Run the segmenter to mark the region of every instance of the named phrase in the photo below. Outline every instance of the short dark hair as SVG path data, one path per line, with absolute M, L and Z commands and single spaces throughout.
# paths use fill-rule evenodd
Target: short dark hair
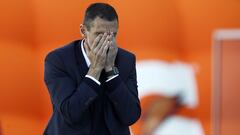
M 100 17 L 100 18 L 108 21 L 112 21 L 116 19 L 118 22 L 118 17 L 117 13 L 114 8 L 110 5 L 106 3 L 95 3 L 91 4 L 87 9 L 86 8 L 85 15 L 83 23 L 87 28 L 88 29 L 90 29 L 91 20 L 92 22 L 96 17 Z

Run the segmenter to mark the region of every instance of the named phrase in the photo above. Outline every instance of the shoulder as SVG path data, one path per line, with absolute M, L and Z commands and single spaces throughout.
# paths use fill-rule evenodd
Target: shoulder
M 45 58 L 45 62 L 47 60 L 56 59 L 54 60 L 59 59 L 66 59 L 70 57 L 73 57 L 74 55 L 74 53 L 76 45 L 77 45 L 82 41 L 80 40 L 76 40 L 71 42 L 67 44 L 66 44 L 61 47 L 55 49 L 48 52 Z
M 121 72 L 122 77 L 124 78 L 128 77 L 125 75 L 129 75 L 135 68 L 136 62 L 136 58 L 135 54 L 134 54 L 131 52 L 121 48 L 118 48 L 118 51 L 115 63 L 118 68 L 119 68 L 119 72 Z
M 119 58 L 124 59 L 128 61 L 130 60 L 133 61 L 131 60 L 135 61 L 136 59 L 136 58 L 135 54 L 129 51 L 122 48 L 118 48 L 118 54 L 117 54 Z

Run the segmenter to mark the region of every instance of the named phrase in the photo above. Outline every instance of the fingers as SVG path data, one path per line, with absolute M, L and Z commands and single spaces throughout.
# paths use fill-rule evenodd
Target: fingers
M 101 49 L 110 41 L 111 37 L 111 36 L 108 35 L 103 43 L 103 46 L 102 44 Z
M 104 54 L 102 55 L 106 55 L 108 49 L 112 43 L 112 41 L 108 41 L 106 46 L 104 46 L 103 51 L 102 53 Z
M 108 35 L 106 34 L 108 33 L 104 33 L 102 37 L 98 43 L 98 44 L 95 49 L 98 50 L 99 50 L 99 49 L 102 45 L 106 39 Z
M 117 52 L 118 51 L 118 47 L 117 46 L 115 37 L 114 38 L 113 36 L 112 41 L 110 45 L 109 50 L 111 52 Z
M 95 48 L 97 47 L 95 46 L 97 46 L 99 42 L 102 37 L 102 34 L 99 34 L 95 39 L 93 42 L 91 50 Z
M 109 36 L 107 33 L 105 33 L 102 35 L 103 34 L 98 35 L 94 41 L 91 49 L 89 49 L 90 52 L 90 50 L 94 52 L 94 54 L 103 55 L 105 55 L 109 47 L 112 46 L 111 49 L 112 47 L 115 48 L 116 44 L 115 46 L 111 44 L 113 44 L 114 37 L 112 32 Z
M 106 53 L 110 45 L 110 42 L 112 41 L 105 41 L 107 42 L 103 44 L 100 49 L 98 53 L 98 54 L 102 56 L 106 56 Z
M 106 45 L 107 41 L 109 41 L 111 37 L 106 33 L 105 32 L 102 38 L 99 42 L 95 49 L 93 50 L 96 52 L 100 51 L 102 48 L 103 47 Z
M 95 49 L 99 49 L 94 51 L 96 51 L 100 53 L 100 55 L 103 51 L 104 47 L 108 44 L 110 43 L 107 43 L 111 41 L 109 41 L 111 38 L 111 36 L 107 35 L 106 38 L 105 38 L 103 43 L 98 45 L 99 47 Z

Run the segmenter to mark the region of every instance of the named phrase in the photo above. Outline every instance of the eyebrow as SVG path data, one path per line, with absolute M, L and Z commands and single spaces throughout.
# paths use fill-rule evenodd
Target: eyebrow
M 106 32 L 104 31 L 98 31 L 94 33 L 98 34 L 104 34 Z M 116 33 L 118 32 L 113 32 L 114 35 L 118 34 Z

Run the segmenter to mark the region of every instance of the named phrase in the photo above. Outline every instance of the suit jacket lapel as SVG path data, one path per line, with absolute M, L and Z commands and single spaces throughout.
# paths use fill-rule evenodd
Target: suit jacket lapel
M 81 78 L 82 78 L 86 75 L 88 71 L 88 67 L 84 58 L 81 48 L 81 40 L 75 45 L 75 49 L 74 49 L 75 51 L 77 63 L 79 73 L 80 73 Z

